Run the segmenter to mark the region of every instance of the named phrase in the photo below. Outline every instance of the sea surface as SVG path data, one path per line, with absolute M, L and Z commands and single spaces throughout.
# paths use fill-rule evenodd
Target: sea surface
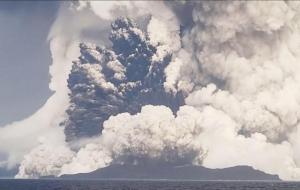
M 123 180 L 22 180 L 4 179 L 0 179 L 0 190 L 300 190 L 300 182 L 288 182 L 254 181 L 162 181 L 145 181 Z

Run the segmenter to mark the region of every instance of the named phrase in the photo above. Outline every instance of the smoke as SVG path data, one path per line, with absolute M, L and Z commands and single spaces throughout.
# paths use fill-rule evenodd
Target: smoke
M 40 139 L 48 139 L 52 142 L 59 142 L 64 143 L 65 139 L 64 130 L 63 128 L 58 125 L 66 119 L 65 111 L 69 104 L 69 99 L 68 94 L 69 90 L 67 86 L 67 79 L 72 65 L 72 61 L 78 57 L 79 53 L 78 43 L 83 40 L 94 41 L 89 38 L 84 38 L 85 34 L 85 31 L 101 31 L 110 26 L 105 24 L 106 22 L 99 21 L 98 17 L 95 16 L 86 11 L 77 11 L 73 8 L 69 8 L 68 4 L 62 4 L 56 20 L 53 24 L 49 33 L 49 41 L 52 58 L 52 64 L 49 69 L 50 71 L 51 81 L 49 87 L 53 92 L 53 94 L 39 110 L 26 119 L 9 124 L 0 128 L 0 145 L 1 165 L 10 168 L 16 167 L 23 159 L 24 155 L 29 153 L 31 149 L 39 145 Z M 101 43 L 105 43 L 105 39 L 102 37 L 103 41 L 98 41 Z M 78 20 L 85 24 L 78 23 Z
M 187 31 L 183 38 L 183 48 L 179 52 L 177 59 L 172 64 L 182 64 L 180 71 L 169 77 L 174 80 L 169 82 L 174 88 L 185 91 L 187 95 L 186 104 L 200 109 L 208 105 L 223 112 L 235 122 L 232 128 L 238 135 L 232 136 L 229 144 L 226 134 L 218 135 L 207 134 L 209 138 L 207 158 L 203 162 L 204 166 L 213 167 L 226 167 L 234 165 L 249 165 L 261 170 L 271 173 L 279 174 L 282 179 L 299 179 L 299 173 L 297 151 L 298 144 L 294 139 L 297 133 L 299 114 L 299 68 L 298 64 L 299 56 L 299 41 L 295 40 L 299 38 L 299 13 L 297 9 L 298 3 L 293 2 L 276 1 L 272 2 L 203 2 L 194 4 L 193 17 L 194 26 L 191 30 Z M 213 145 L 220 140 L 220 146 Z M 222 159 L 218 158 L 222 152 Z
M 197 139 L 201 131 L 201 126 L 199 120 L 201 120 L 199 113 L 191 107 L 181 107 L 175 117 L 170 109 L 164 106 L 153 106 L 147 105 L 142 108 L 141 112 L 133 116 L 128 113 L 124 113 L 111 117 L 104 122 L 102 134 L 96 142 L 89 144 L 80 150 L 74 158 L 72 162 L 66 165 L 62 169 L 62 174 L 69 173 L 74 173 L 89 172 L 109 165 L 114 163 L 129 164 L 144 164 L 151 161 L 162 162 L 169 162 L 179 164 L 191 164 L 189 163 L 201 164 L 203 158 L 205 153 L 198 142 Z
M 68 8 L 66 4 L 62 4 L 56 21 L 53 25 L 49 35 L 50 44 L 53 61 L 51 68 L 50 66 L 51 82 L 49 86 L 55 93 L 39 111 L 24 121 L 17 122 L 16 124 L 6 126 L 2 128 L 1 137 L 2 145 L 4 145 L 2 152 L 6 155 L 9 154 L 9 159 L 8 163 L 12 166 L 19 163 L 25 154 L 29 153 L 25 160 L 22 163 L 22 165 L 28 165 L 30 159 L 33 163 L 35 156 L 38 161 L 40 159 L 35 152 L 35 149 L 39 149 L 39 139 L 43 138 L 58 142 L 63 146 L 65 137 L 62 133 L 63 128 L 58 126 L 66 119 L 65 111 L 69 105 L 69 90 L 67 86 L 67 80 L 72 64 L 72 60 L 75 60 L 79 53 L 78 44 L 82 41 L 88 41 L 103 44 L 107 44 L 107 37 L 102 36 L 109 27 L 109 22 L 102 18 L 97 17 L 83 6 L 76 7 L 76 4 L 71 4 L 71 8 Z M 40 169 L 40 173 L 36 170 L 34 176 L 23 172 L 26 171 L 33 171 L 21 166 L 19 175 L 16 177 L 37 177 L 37 175 L 47 175 L 51 173 L 45 173 L 41 166 Z M 74 141 L 72 145 L 81 146 L 81 142 L 88 143 L 90 140 L 81 139 L 79 143 Z M 12 145 L 8 148 L 7 144 L 13 145 L 16 144 L 14 149 Z M 48 145 L 53 146 L 48 143 L 41 146 L 44 147 Z M 17 142 L 21 141 L 26 142 L 21 144 Z M 30 151 L 33 147 L 38 147 L 31 151 Z M 29 159 L 30 154 L 34 155 Z M 19 133 L 23 136 L 15 135 Z M 24 128 L 24 132 L 20 129 Z M 30 136 L 30 140 L 28 140 L 28 136 Z M 42 157 L 46 158 L 47 156 Z
M 38 146 L 31 150 L 30 154 L 25 156 L 21 166 L 19 167 L 19 171 L 15 178 L 37 178 L 41 176 L 41 174 L 44 176 L 57 175 L 61 172 L 61 167 L 66 164 L 70 163 L 74 155 L 74 153 L 65 145 L 61 145 L 59 141 L 59 143 L 52 142 L 48 142 L 43 138 Z
M 108 48 L 101 47 L 84 43 L 80 45 L 80 55 L 78 60 L 74 62 L 69 76 L 66 68 L 61 79 L 65 91 L 61 97 L 70 98 L 70 103 L 66 107 L 65 133 L 68 143 L 59 143 L 63 148 L 57 150 L 57 160 L 49 155 L 52 145 L 41 145 L 30 152 L 21 165 L 18 177 L 37 177 L 41 175 L 58 175 L 72 173 L 89 172 L 116 163 L 139 164 L 151 161 L 201 165 L 212 168 L 221 168 L 238 165 L 248 165 L 271 174 L 277 174 L 283 179 L 296 180 L 300 178 L 299 131 L 300 96 L 299 37 L 299 3 L 286 1 L 238 2 L 195 2 L 189 1 L 180 3 L 148 2 L 96 2 L 80 2 L 80 8 L 78 12 L 92 10 L 103 23 L 111 22 L 121 15 L 126 15 L 142 23 L 140 29 L 129 19 L 118 19 L 112 23 L 111 44 L 100 38 Z M 35 165 L 32 160 L 51 157 L 48 163 L 52 163 L 49 170 L 45 170 L 45 162 Z M 79 139 L 93 137 L 92 142 L 87 141 L 75 149 L 71 145 Z M 69 43 L 78 40 L 87 40 L 80 36 L 76 38 L 69 38 Z M 183 16 L 182 10 L 190 10 L 191 14 Z M 60 151 L 69 153 L 63 156 Z M 61 47 L 68 49 L 66 44 Z
M 71 65 L 71 61 L 76 57 L 77 53 L 76 49 L 78 49 L 75 45 L 67 41 L 62 35 L 56 37 L 56 33 L 53 33 L 48 36 L 51 40 L 50 46 L 53 62 L 50 68 L 51 80 L 49 87 L 54 93 L 38 111 L 28 118 L 8 125 L 0 128 L 0 153 L 7 156 L 6 165 L 9 168 L 14 167 L 19 164 L 25 154 L 26 154 L 34 147 L 38 145 L 39 139 L 43 138 L 50 139 L 53 141 L 57 141 L 64 142 L 65 136 L 64 138 L 63 128 L 58 127 L 60 122 L 64 121 L 65 117 L 65 110 L 68 104 L 68 94 L 67 96 L 68 89 L 66 84 L 67 72 Z M 58 21 L 55 22 L 52 28 L 60 27 Z
M 117 20 L 112 23 L 112 30 L 110 34 L 110 39 L 112 43 L 112 50 L 91 45 L 83 44 L 80 45 L 81 56 L 73 65 L 68 81 L 68 86 L 71 90 L 70 97 L 70 106 L 67 111 L 69 118 L 66 122 L 65 134 L 66 132 L 67 142 L 97 135 L 101 132 L 102 123 L 109 118 L 109 116 L 124 112 L 128 112 L 133 114 L 139 112 L 142 106 L 150 104 L 153 105 L 166 105 L 176 112 L 183 101 L 180 97 L 169 94 L 164 91 L 163 82 L 165 77 L 164 72 L 165 67 L 170 61 L 170 51 L 165 43 L 158 45 L 158 39 L 150 41 L 149 37 L 142 32 L 131 20 L 122 18 Z M 151 45 L 156 43 L 156 46 Z

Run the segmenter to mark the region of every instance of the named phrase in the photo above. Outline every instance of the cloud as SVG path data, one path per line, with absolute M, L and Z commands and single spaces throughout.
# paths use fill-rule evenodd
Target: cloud
M 52 59 L 52 64 L 49 69 L 50 70 L 51 80 L 49 87 L 54 93 L 40 109 L 29 117 L 21 121 L 17 121 L 0 128 L 0 154 L 5 156 L 3 161 L 1 158 L 1 162 L 5 162 L 6 167 L 11 168 L 19 164 L 22 160 L 25 154 L 29 153 L 31 149 L 38 145 L 39 139 L 42 138 L 50 139 L 53 141 L 58 141 L 63 143 L 65 139 L 63 128 L 58 126 L 66 119 L 65 111 L 69 104 L 68 90 L 67 83 L 68 73 L 70 72 L 72 61 L 78 57 L 79 53 L 78 41 L 82 41 L 83 39 L 93 41 L 89 38 L 84 38 L 84 31 L 97 29 L 101 30 L 105 30 L 105 25 L 101 27 L 95 25 L 101 22 L 98 17 L 92 16 L 85 11 L 81 11 L 80 14 L 75 14 L 75 10 L 68 8 L 70 7 L 62 3 L 58 16 L 49 33 L 49 40 Z M 77 20 L 85 20 L 85 25 L 79 25 Z
M 68 72 L 62 72 L 62 89 L 66 90 L 61 97 L 67 98 L 67 84 L 70 90 L 70 104 L 67 111 L 66 136 L 71 141 L 75 141 L 79 138 L 93 136 L 93 140 L 73 150 L 75 156 L 66 163 L 58 163 L 59 167 L 50 170 L 49 174 L 58 175 L 66 173 L 89 172 L 114 163 L 130 163 L 136 164 L 156 160 L 168 162 L 198 164 L 213 168 L 220 168 L 238 165 L 248 165 L 268 173 L 277 174 L 283 179 L 295 180 L 300 178 L 298 147 L 300 102 L 299 73 L 299 13 L 297 3 L 283 1 L 265 2 L 204 2 L 178 3 L 172 7 L 162 2 L 123 2 L 119 5 L 114 2 L 82 2 L 80 11 L 93 11 L 103 22 L 112 21 L 118 16 L 117 10 L 136 19 L 151 16 L 144 24 L 148 27 L 140 29 L 128 19 L 118 19 L 112 23 L 111 48 L 103 48 L 93 45 L 84 44 L 80 46 L 81 55 L 73 66 L 67 82 Z M 44 165 L 37 167 L 25 160 L 22 164 L 19 177 L 27 177 L 32 175 L 21 171 L 34 171 L 36 176 L 45 174 Z M 176 11 L 182 10 L 185 5 L 192 13 L 192 22 L 186 22 L 186 18 L 179 18 L 182 14 Z M 70 42 L 84 39 L 81 35 L 82 28 L 78 27 L 78 38 L 71 38 L 61 47 L 66 48 Z M 34 160 L 37 152 L 42 152 L 38 148 L 28 155 L 27 160 Z M 61 66 L 51 71 L 53 73 L 60 72 Z
M 54 142 L 48 142 L 40 141 L 41 144 L 31 150 L 29 154 L 24 157 L 24 159 L 21 163 L 18 174 L 17 173 L 16 178 L 38 178 L 39 176 L 43 176 L 58 175 L 60 172 L 62 166 L 71 162 L 74 153 L 65 145 L 57 144 Z
M 52 82 L 50 85 L 54 93 L 38 111 L 28 118 L 24 120 L 16 122 L 0 128 L 0 152 L 5 155 L 7 155 L 7 167 L 13 167 L 20 162 L 28 151 L 38 144 L 38 139 L 42 137 L 51 139 L 54 141 L 63 141 L 65 139 L 62 128 L 58 127 L 60 122 L 64 121 L 65 117 L 65 112 L 64 110 L 68 104 L 67 88 L 62 85 L 65 84 L 66 77 L 64 79 L 63 72 L 68 66 L 64 65 L 64 68 L 56 72 L 53 69 L 63 62 L 70 62 L 73 58 L 75 52 L 74 47 L 65 52 L 65 49 L 61 49 L 66 44 L 58 39 L 54 39 L 51 44 L 51 48 L 55 49 L 56 53 L 52 52 L 53 60 L 53 65 L 51 66 L 52 72 Z M 64 55 L 60 55 L 64 52 Z
M 159 46 L 154 47 L 150 42 L 148 37 L 130 21 L 126 19 L 119 19 L 114 22 L 112 26 L 112 30 L 110 38 L 113 43 L 112 51 L 92 45 L 82 44 L 80 46 L 81 55 L 78 61 L 74 63 L 68 81 L 68 86 L 71 91 L 70 98 L 70 105 L 67 111 L 68 116 L 68 120 L 64 123 L 66 126 L 65 130 L 67 141 L 73 140 L 72 144 L 80 139 L 97 135 L 101 130 L 101 123 L 106 120 L 109 116 L 126 111 L 133 113 L 137 113 L 143 105 L 152 104 L 164 104 L 168 105 L 176 110 L 179 103 L 177 99 L 180 98 L 164 92 L 163 87 L 164 68 L 168 62 L 168 56 L 171 51 L 167 51 L 171 44 L 171 41 L 163 42 L 159 38 Z M 63 77 L 67 77 L 68 69 L 62 71 L 60 65 L 49 72 L 61 72 Z M 24 171 L 31 170 L 26 168 L 33 168 L 28 162 L 23 162 L 20 168 Z M 156 48 L 159 48 L 164 45 L 163 49 L 167 52 L 162 54 L 157 54 Z M 26 156 L 30 160 L 34 160 L 35 154 L 31 152 Z M 18 177 L 31 177 L 30 174 L 20 172 Z M 54 83 L 54 85 L 61 85 L 62 89 L 66 87 L 65 78 L 63 83 Z M 63 90 L 60 97 L 65 97 L 69 91 Z M 53 27 L 52 32 L 60 33 L 59 28 Z M 141 61 L 145 64 L 144 67 L 138 67 Z M 169 34 L 169 30 L 166 29 L 164 35 Z M 65 21 L 64 14 L 60 20 Z M 69 39 L 75 41 L 77 36 Z M 44 174 L 42 166 L 40 175 Z M 162 27 L 164 24 L 156 20 Z M 99 92 L 104 93 L 99 97 Z M 172 34 L 175 38 L 177 33 Z M 155 55 L 157 59 L 152 59 Z M 98 106 L 93 108 L 93 104 Z M 65 48 L 66 44 L 61 46 Z M 131 96 L 135 94 L 136 98 Z M 138 47 L 141 42 L 142 46 Z M 154 34 L 153 30 L 150 34 Z
M 289 2 L 277 1 L 275 2 L 203 2 L 194 4 L 193 17 L 194 26 L 184 34 L 182 48 L 177 55 L 175 61 L 171 63 L 169 67 L 175 67 L 175 64 L 182 65 L 179 72 L 167 72 L 168 88 L 183 90 L 187 95 L 186 104 L 200 109 L 207 105 L 223 112 L 234 121 L 234 128 L 240 136 L 232 138 L 232 142 L 226 145 L 225 135 L 216 136 L 210 135 L 210 139 L 222 140 L 216 148 L 209 147 L 208 155 L 204 162 L 211 167 L 226 167 L 232 164 L 236 165 L 247 164 L 267 172 L 280 174 L 282 179 L 299 179 L 299 169 L 298 162 L 295 156 L 295 140 L 291 140 L 290 136 L 295 137 L 298 126 L 299 94 L 298 68 L 299 53 L 297 49 L 299 45 L 297 40 L 299 37 L 297 24 L 299 12 L 294 8 L 298 5 Z M 225 163 L 222 159 L 212 158 L 214 154 L 218 155 L 223 152 L 226 147 L 231 151 L 222 155 L 229 158 L 231 164 Z M 260 159 L 255 159 L 250 155 L 256 155 Z
M 88 172 L 107 166 L 112 163 L 140 164 L 146 162 L 155 160 L 158 161 L 171 162 L 179 164 L 187 164 L 192 163 L 197 164 L 201 164 L 205 153 L 198 142 L 197 138 L 201 132 L 201 128 L 200 123 L 201 117 L 197 110 L 191 107 L 181 107 L 175 117 L 170 109 L 164 106 L 152 106 L 148 105 L 143 107 L 140 113 L 133 115 L 126 113 L 119 114 L 111 117 L 104 123 L 102 134 L 96 143 L 92 143 L 81 149 L 74 158 L 72 162 L 64 166 L 61 174 Z
M 94 45 L 82 44 L 80 46 L 81 55 L 78 61 L 75 61 L 68 79 L 68 86 L 70 89 L 70 105 L 67 111 L 69 118 L 66 122 L 65 132 L 68 141 L 79 140 L 77 139 L 95 136 L 100 134 L 102 129 L 102 123 L 109 118 L 109 116 L 124 112 L 128 112 L 133 114 L 139 112 L 142 106 L 150 104 L 157 105 L 167 105 L 176 111 L 181 102 L 180 98 L 165 92 L 163 86 L 164 76 L 164 68 L 169 64 L 171 51 L 167 43 L 158 44 L 152 45 L 151 41 L 148 35 L 138 28 L 136 24 L 129 19 L 121 18 L 112 23 L 112 30 L 110 34 L 110 39 L 112 43 L 112 50 Z M 163 49 L 167 50 L 163 54 L 158 51 Z

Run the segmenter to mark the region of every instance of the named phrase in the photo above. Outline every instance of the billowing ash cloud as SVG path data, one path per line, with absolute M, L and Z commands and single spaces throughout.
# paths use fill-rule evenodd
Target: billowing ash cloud
M 300 55 L 300 3 L 286 1 L 198 2 L 189 1 L 176 3 L 150 2 L 122 2 L 122 7 L 113 2 L 107 2 L 100 6 L 102 2 L 91 2 L 83 3 L 102 19 L 113 20 L 121 12 L 131 17 L 138 18 L 151 15 L 150 20 L 146 22 L 147 32 L 139 29 L 128 19 L 118 19 L 113 22 L 111 35 L 112 49 L 101 48 L 94 45 L 80 44 L 81 56 L 74 64 L 68 80 L 71 101 L 67 113 L 69 117 L 65 123 L 65 132 L 68 142 L 60 145 L 69 149 L 69 156 L 64 163 L 55 164 L 60 167 L 49 170 L 31 164 L 27 161 L 35 158 L 36 153 L 43 148 L 32 151 L 22 163 L 19 177 L 33 177 L 50 174 L 59 175 L 67 173 L 88 172 L 116 163 L 172 162 L 179 164 L 198 164 L 213 168 L 220 168 L 238 165 L 247 165 L 272 174 L 277 174 L 283 179 L 295 180 L 300 178 L 299 129 L 300 111 L 300 69 L 299 65 Z M 69 148 L 77 139 L 96 136 L 91 139 L 87 139 L 79 149 Z M 190 14 L 183 14 L 184 10 L 189 10 Z M 156 7 L 161 7 L 164 11 L 158 11 Z
M 180 95 L 175 96 L 165 92 L 163 85 L 165 78 L 164 70 L 171 60 L 171 55 L 168 51 L 164 54 L 158 52 L 159 45 L 156 41 L 156 46 L 151 44 L 148 36 L 142 31 L 129 19 L 121 18 L 113 22 L 110 37 L 112 44 L 112 50 L 99 47 L 94 45 L 80 44 L 81 55 L 78 61 L 74 62 L 68 81 L 68 86 L 71 91 L 70 96 L 71 100 L 71 104 L 67 112 L 69 116 L 65 130 L 67 140 L 77 140 L 83 137 L 89 137 L 97 135 L 102 131 L 102 123 L 109 118 L 109 116 L 124 112 L 128 112 L 132 114 L 139 112 L 142 106 L 150 104 L 153 105 L 165 105 L 169 107 L 174 111 L 177 111 L 179 106 L 184 102 Z
M 41 174 L 44 176 L 59 175 L 62 167 L 66 164 L 71 163 L 74 154 L 67 146 L 61 145 L 51 142 L 40 141 L 40 145 L 31 150 L 30 154 L 25 156 L 21 166 L 19 167 L 19 171 L 16 177 L 19 178 L 37 178 L 41 176 Z
M 241 133 L 246 135 L 256 132 L 264 133 L 270 141 L 280 142 L 287 139 L 287 132 L 297 126 L 299 115 L 297 110 L 299 110 L 298 85 L 298 44 L 291 39 L 298 39 L 297 26 L 297 14 L 294 3 L 278 2 L 242 2 L 206 3 L 196 4 L 193 16 L 195 25 L 184 37 L 183 43 L 185 47 L 179 57 L 183 63 L 182 69 L 177 82 L 178 89 L 188 90 L 189 96 L 186 103 L 195 106 L 210 104 L 217 108 L 222 110 L 236 120 L 241 126 Z M 204 99 L 200 89 L 211 83 L 214 85 Z M 185 62 L 186 56 L 190 56 L 191 62 Z
M 232 129 L 237 131 L 236 142 L 227 146 L 232 152 L 227 152 L 222 155 L 223 160 L 218 158 L 224 147 L 208 145 L 209 153 L 203 164 L 212 167 L 226 167 L 232 165 L 246 164 L 271 173 L 276 173 L 285 179 L 299 178 L 299 158 L 297 154 L 299 145 L 292 138 L 299 128 L 299 86 L 299 40 L 299 13 L 299 2 L 277 1 L 275 2 L 203 2 L 194 4 L 193 17 L 194 26 L 183 35 L 183 47 L 179 52 L 177 58 L 170 64 L 175 66 L 181 64 L 181 68 L 177 75 L 172 75 L 172 87 L 186 91 L 187 96 L 185 103 L 201 110 L 204 106 L 210 106 L 223 112 L 233 120 L 235 124 Z M 255 142 L 251 145 L 237 143 L 242 137 Z M 262 138 L 259 144 L 256 138 L 257 134 Z M 284 146 L 286 150 L 277 148 Z M 277 162 L 271 158 L 276 157 Z M 222 145 L 226 142 L 224 138 Z M 227 164 L 225 160 L 230 160 Z M 251 149 L 255 150 L 252 154 Z M 223 134 L 223 138 L 227 135 Z M 257 150 L 262 149 L 266 151 Z
M 144 164 L 156 162 L 168 162 L 178 164 L 201 164 L 206 152 L 202 148 L 200 143 L 196 140 L 201 132 L 201 127 L 199 115 L 193 107 L 181 107 L 175 117 L 170 109 L 164 106 L 153 106 L 147 105 L 142 108 L 141 112 L 135 115 L 131 115 L 128 113 L 123 113 L 112 117 L 104 122 L 104 126 L 101 137 L 94 142 L 87 145 L 79 151 L 72 161 L 64 166 L 61 174 L 72 173 L 89 172 L 115 163 L 124 164 Z

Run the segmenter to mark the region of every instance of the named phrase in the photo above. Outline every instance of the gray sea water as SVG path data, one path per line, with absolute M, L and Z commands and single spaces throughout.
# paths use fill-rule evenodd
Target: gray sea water
M 22 180 L 2 179 L 0 182 L 0 190 L 300 190 L 300 182 L 279 182 L 257 181 L 142 181 L 110 180 Z

